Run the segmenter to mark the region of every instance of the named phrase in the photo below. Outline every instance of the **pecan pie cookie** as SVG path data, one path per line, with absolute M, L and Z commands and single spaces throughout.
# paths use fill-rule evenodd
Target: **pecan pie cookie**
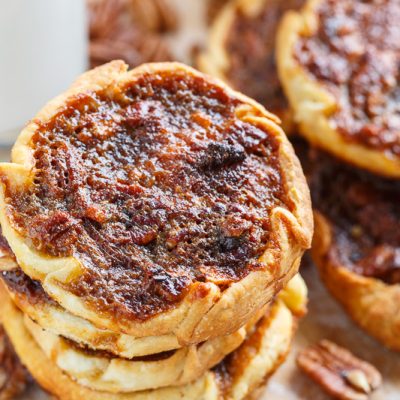
M 277 60 L 280 77 L 301 132 L 310 142 L 355 165 L 384 176 L 400 177 L 400 68 L 400 43 L 398 39 L 400 34 L 400 3 L 396 0 L 370 1 L 352 0 L 309 0 L 300 12 L 288 12 L 279 29 L 277 46 L 278 52 Z
M 357 324 L 388 347 L 395 350 L 400 350 L 400 234 L 397 228 L 400 223 L 400 182 L 380 177 L 347 165 L 325 153 L 314 150 L 303 164 L 308 174 L 315 212 L 315 222 L 316 226 L 313 243 L 312 254 L 317 265 L 322 279 L 329 290 L 342 305 Z
M 297 272 L 300 258 L 312 239 L 312 218 L 308 189 L 299 163 L 275 117 L 249 98 L 190 68 L 177 63 L 147 64 L 128 72 L 125 63 L 116 61 L 85 73 L 67 92 L 46 105 L 21 133 L 12 151 L 12 163 L 0 164 L 0 220 L 4 235 L 24 273 L 40 283 L 45 293 L 72 314 L 90 321 L 96 327 L 134 336 L 174 335 L 181 345 L 195 344 L 236 331 L 277 294 Z
M 278 76 L 275 60 L 275 40 L 278 26 L 282 16 L 287 10 L 300 8 L 305 0 L 235 0 L 230 2 L 220 11 L 211 28 L 206 52 L 199 57 L 199 63 L 200 69 L 222 79 L 238 90 L 261 103 L 270 111 L 279 116 L 282 120 L 285 132 L 290 132 L 292 128 L 292 116 Z

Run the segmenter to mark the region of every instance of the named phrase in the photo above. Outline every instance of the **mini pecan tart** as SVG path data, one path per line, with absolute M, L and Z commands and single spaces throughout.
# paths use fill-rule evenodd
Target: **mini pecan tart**
M 181 398 L 187 400 L 197 400 L 201 399 L 214 400 L 226 399 L 239 400 L 247 399 L 250 394 L 265 383 L 268 378 L 285 359 L 296 327 L 296 320 L 289 308 L 283 300 L 276 299 L 262 318 L 248 333 L 246 339 L 241 346 L 228 356 L 215 367 L 193 382 L 180 386 L 174 386 L 137 392 L 115 393 L 91 389 L 77 382 L 83 380 L 82 375 L 89 373 L 85 368 L 88 364 L 80 364 L 81 378 L 73 378 L 59 367 L 54 360 L 60 350 L 58 338 L 55 342 L 49 339 L 44 345 L 39 336 L 43 333 L 28 324 L 23 315 L 13 304 L 10 298 L 2 286 L 0 286 L 0 311 L 6 314 L 5 327 L 17 352 L 36 380 L 44 389 L 61 400 L 175 400 Z M 65 356 L 63 366 L 75 367 L 73 353 Z M 112 377 L 111 373 L 108 377 L 110 383 L 114 379 L 121 379 L 121 375 Z M 103 353 L 103 362 L 110 363 L 110 359 L 106 359 Z M 302 305 L 304 308 L 306 299 L 302 297 Z M 87 355 L 88 358 L 94 357 L 95 352 Z M 54 353 L 48 354 L 50 346 Z M 134 375 L 129 375 L 130 380 L 134 379 Z M 92 380 L 97 376 L 93 373 Z M 42 347 L 37 343 L 42 342 Z M 295 297 L 301 295 L 297 293 Z
M 400 43 L 398 39 L 400 32 L 400 3 L 396 0 L 375 1 L 349 0 L 309 0 L 300 12 L 289 12 L 283 20 L 279 30 L 277 46 L 278 52 L 277 60 L 281 80 L 294 112 L 294 119 L 299 124 L 300 132 L 312 143 L 351 163 L 381 175 L 400 178 L 400 68 Z
M 66 310 L 89 321 L 98 327 L 138 337 L 174 334 L 182 345 L 193 344 L 235 332 L 278 293 L 296 273 L 303 251 L 311 245 L 312 217 L 308 188 L 298 160 L 274 116 L 257 103 L 217 81 L 181 64 L 175 63 L 146 64 L 130 71 L 123 62 L 115 61 L 86 73 L 66 92 L 45 106 L 21 133 L 13 149 L 12 163 L 0 164 L 0 221 L 4 235 L 24 273 L 40 283 L 45 292 Z
M 220 78 L 227 82 L 233 87 L 259 102 L 282 119 L 284 129 L 288 134 L 292 128 L 292 119 L 288 104 L 279 80 L 275 60 L 275 39 L 278 26 L 282 16 L 287 10 L 300 8 L 304 0 L 235 0 L 230 2 L 220 11 L 211 28 L 206 52 L 200 56 L 199 61 L 200 68 L 204 71 Z
M 311 187 L 316 227 L 313 241 L 312 254 L 324 283 L 336 299 L 341 303 L 352 318 L 366 331 L 391 349 L 400 350 L 400 234 L 397 228 L 400 224 L 400 181 L 375 176 L 367 172 L 347 165 L 327 154 L 313 149 L 303 163 Z

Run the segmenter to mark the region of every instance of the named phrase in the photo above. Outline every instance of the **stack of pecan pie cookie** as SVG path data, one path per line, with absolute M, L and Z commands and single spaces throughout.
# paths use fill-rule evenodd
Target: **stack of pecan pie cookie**
M 244 399 L 263 382 L 285 358 L 298 317 L 305 313 L 306 289 L 297 271 L 303 252 L 311 244 L 312 218 L 308 189 L 301 167 L 275 117 L 254 101 L 211 78 L 178 63 L 145 64 L 129 72 L 123 62 L 115 61 L 81 75 L 67 92 L 48 103 L 22 131 L 12 151 L 12 163 L 0 164 L 0 221 L 4 237 L 0 262 L 2 282 L 0 293 L 4 326 L 21 360 L 44 389 L 60 399 Z
M 400 170 L 400 2 L 392 0 L 377 1 L 321 0 L 309 0 L 301 12 L 291 12 L 286 15 L 280 27 L 277 44 L 279 73 L 301 134 L 319 150 L 305 151 L 304 163 L 309 175 L 316 220 L 313 255 L 322 277 L 327 287 L 359 325 L 389 348 L 400 350 Z

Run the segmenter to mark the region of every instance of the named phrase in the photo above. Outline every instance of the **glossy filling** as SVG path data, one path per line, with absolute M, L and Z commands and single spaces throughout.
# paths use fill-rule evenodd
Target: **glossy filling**
M 176 353 L 176 350 L 167 351 L 159 353 L 143 356 L 133 357 L 129 359 L 121 357 L 119 357 L 112 353 L 106 350 L 93 349 L 83 343 L 79 343 L 65 337 L 61 336 L 62 340 L 67 344 L 73 349 L 87 356 L 92 357 L 96 357 L 103 358 L 111 360 L 125 360 L 133 362 L 154 362 L 166 360 L 171 357 Z
M 11 258 L 15 263 L 15 269 L 0 272 L 1 278 L 9 291 L 32 304 L 44 303 L 48 302 L 53 304 L 57 304 L 44 292 L 40 282 L 33 280 L 22 271 L 18 266 L 16 259 L 5 238 L 0 231 L 0 251 L 3 257 Z
M 317 9 L 317 14 L 319 25 L 317 32 L 310 37 L 304 37 L 297 44 L 294 50 L 296 59 L 320 82 L 336 97 L 339 107 L 332 117 L 333 123 L 346 140 L 353 141 L 374 149 L 377 149 L 400 156 L 400 40 L 400 2 L 396 0 L 371 0 L 367 1 L 355 0 L 324 0 Z
M 279 144 L 274 135 L 265 128 L 241 121 L 235 116 L 235 109 L 242 103 L 203 78 L 177 71 L 142 75 L 138 80 L 119 91 L 82 94 L 71 100 L 59 114 L 38 129 L 32 140 L 36 168 L 35 183 L 30 191 L 7 192 L 14 225 L 21 234 L 29 238 L 37 249 L 54 256 L 73 256 L 80 260 L 84 268 L 83 275 L 66 285 L 66 289 L 82 298 L 98 312 L 106 312 L 117 320 L 121 318 L 144 320 L 176 305 L 194 282 L 214 282 L 223 289 L 263 266 L 258 259 L 268 245 L 273 245 L 270 232 L 270 211 L 277 205 L 287 207 L 287 202 L 278 157 Z
M 230 64 L 227 74 L 228 80 L 234 87 L 261 103 L 270 111 L 279 115 L 288 109 L 288 104 L 280 83 L 277 72 L 275 58 L 275 43 L 277 31 L 281 17 L 288 9 L 299 9 L 305 0 L 265 0 L 263 5 L 255 15 L 248 15 L 239 8 L 236 11 L 234 21 L 227 36 L 226 48 Z
M 10 271 L 5 271 L 1 272 L 1 277 L 10 292 L 21 298 L 22 301 L 26 301 L 33 305 L 41 303 L 48 303 L 59 306 L 44 292 L 40 282 L 33 280 L 23 272 L 19 267 L 15 269 Z
M 335 160 L 331 156 L 316 150 L 305 150 L 302 157 L 305 170 L 309 181 L 314 208 L 321 212 L 329 221 L 333 228 L 333 238 L 334 242 L 329 254 L 337 262 L 358 274 L 379 279 L 390 284 L 400 283 L 400 216 L 400 181 L 394 181 L 378 177 Z M 302 143 L 303 149 L 308 148 Z
M 0 258 L 6 257 L 9 258 L 15 259 L 15 257 L 12 252 L 5 238 L 2 234 L 1 230 L 1 226 L 0 229 Z

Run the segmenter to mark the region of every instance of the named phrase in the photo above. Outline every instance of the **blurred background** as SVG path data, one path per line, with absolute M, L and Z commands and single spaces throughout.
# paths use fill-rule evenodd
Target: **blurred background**
M 203 45 L 206 34 L 206 27 L 226 0 L 33 0 L 0 0 L 0 147 L 6 147 L 12 144 L 22 127 L 50 99 L 65 90 L 78 74 L 87 69 L 114 59 L 124 59 L 132 68 L 144 62 L 177 60 L 192 64 L 196 54 Z

